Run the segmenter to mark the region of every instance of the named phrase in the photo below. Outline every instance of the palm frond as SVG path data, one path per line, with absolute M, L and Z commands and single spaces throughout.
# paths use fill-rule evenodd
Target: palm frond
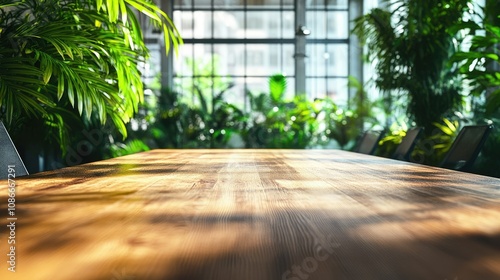
M 45 125 L 60 124 L 62 128 L 67 128 L 55 110 L 64 103 L 76 110 L 83 120 L 95 115 L 101 123 L 106 123 L 108 116 L 125 137 L 126 130 L 124 125 L 137 110 L 139 103 L 143 102 L 143 86 L 140 73 L 137 66 L 148 54 L 134 9 L 147 15 L 170 32 L 165 34 L 178 45 L 181 40 L 170 19 L 152 1 L 132 0 L 87 0 L 65 1 L 49 0 L 45 1 L 29 0 L 24 1 L 4 0 L 0 6 L 9 8 L 1 11 L 0 24 L 0 117 L 8 123 L 23 116 L 30 118 L 42 117 L 48 121 Z M 60 141 L 64 137 L 66 133 L 58 133 Z

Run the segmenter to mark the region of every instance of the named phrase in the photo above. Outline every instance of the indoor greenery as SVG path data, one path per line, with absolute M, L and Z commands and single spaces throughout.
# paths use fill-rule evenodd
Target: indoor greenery
M 393 106 L 395 100 L 402 100 L 407 112 L 407 123 L 425 128 L 425 135 L 415 150 L 415 156 L 427 164 L 438 165 L 461 127 L 467 124 L 490 123 L 498 123 L 500 99 L 499 89 L 500 83 L 498 47 L 500 36 L 500 21 L 498 17 L 499 1 L 486 0 L 482 13 L 478 13 L 477 6 L 473 1 L 463 0 L 397 0 L 386 2 L 388 9 L 374 9 L 367 14 L 357 19 L 354 31 L 366 45 L 368 59 L 375 64 L 376 75 L 374 80 L 377 87 L 385 96 L 386 105 Z M 498 146 L 500 137 L 496 128 L 488 139 L 483 152 L 480 156 L 478 173 L 499 176 L 493 169 L 500 170 Z M 383 142 L 387 156 L 402 133 L 394 130 Z M 489 171 L 485 171 L 489 165 L 494 167 Z
M 148 94 L 138 113 L 127 127 L 129 131 L 129 138 L 124 142 L 117 139 L 112 143 L 108 143 L 107 156 L 112 157 L 146 150 L 146 147 L 155 148 L 229 148 L 229 141 L 234 134 L 239 134 L 244 130 L 246 115 L 239 107 L 226 101 L 225 96 L 234 85 L 229 77 L 219 77 L 217 70 L 218 60 L 215 56 L 201 60 L 186 58 L 186 63 L 193 72 L 194 79 L 181 79 L 177 85 L 178 91 L 159 87 L 158 77 L 150 84 L 146 85 Z
M 473 96 L 475 96 L 475 106 L 480 108 L 484 107 L 484 114 L 486 117 L 495 115 L 500 113 L 500 18 L 497 11 L 500 7 L 500 2 L 488 0 L 483 10 L 483 17 L 480 23 L 476 26 L 471 26 L 472 30 L 477 34 L 472 37 L 470 48 L 462 51 L 455 54 L 454 60 L 460 63 L 460 70 L 471 83 Z
M 498 125 L 500 121 L 500 17 L 498 13 L 500 6 L 500 2 L 496 0 L 486 0 L 482 11 L 482 15 L 476 26 L 470 26 L 475 33 L 471 41 L 470 47 L 458 53 L 454 56 L 455 60 L 461 64 L 460 70 L 470 83 L 471 87 L 472 105 L 474 116 L 474 122 L 494 124 L 494 129 L 487 139 L 482 152 L 479 157 L 476 165 L 478 173 L 500 177 L 500 131 Z
M 270 148 L 301 148 L 310 147 L 317 144 L 321 135 L 319 128 L 321 122 L 318 118 L 322 111 L 323 101 L 310 102 L 303 97 L 298 97 L 288 100 L 283 98 L 287 85 L 286 76 L 279 74 L 269 77 L 269 92 L 249 93 L 249 99 L 252 109 L 247 113 L 236 105 L 224 100 L 224 94 L 232 85 L 230 80 L 216 84 L 194 81 L 194 90 L 181 93 L 165 89 L 160 90 L 155 97 L 155 104 L 145 110 L 153 112 L 153 118 L 147 118 L 143 115 L 139 121 L 145 121 L 149 124 L 146 130 L 137 129 L 130 132 L 129 142 L 123 143 L 119 142 L 113 143 L 115 155 L 146 149 L 138 144 L 138 140 L 150 147 L 171 148 L 222 148 L 235 147 Z M 213 99 L 210 92 L 214 92 Z
M 397 0 L 395 1 L 383 1 L 388 5 L 389 9 L 376 8 L 356 20 L 354 31 L 366 45 L 369 60 L 375 63 L 376 76 L 375 81 L 377 88 L 384 92 L 392 99 L 402 98 L 406 99 L 406 108 L 411 121 L 415 122 L 417 126 L 423 126 L 428 133 L 433 130 L 433 123 L 438 122 L 444 117 L 448 116 L 461 107 L 462 101 L 462 82 L 457 65 L 453 64 L 451 58 L 458 50 L 458 43 L 463 39 L 456 27 L 464 24 L 465 15 L 472 12 L 470 8 L 470 0 Z
M 241 109 L 234 105 L 229 103 L 224 100 L 224 91 L 219 92 L 210 100 L 205 100 L 205 95 L 198 92 L 197 97 L 201 99 L 198 106 L 185 103 L 179 99 L 179 93 L 169 90 L 163 89 L 159 97 L 158 110 L 155 123 L 152 128 L 153 137 L 158 147 L 165 148 L 224 148 L 234 133 L 239 133 L 244 125 L 245 115 Z M 210 107 L 206 104 L 211 104 Z
M 103 156 L 117 156 L 158 147 L 193 148 L 227 147 L 233 136 L 241 136 L 242 146 L 264 148 L 303 148 L 318 147 L 327 138 L 335 140 L 342 149 L 349 149 L 361 131 L 379 123 L 372 110 L 381 104 L 369 102 L 361 84 L 350 82 L 357 92 L 347 108 L 341 108 L 329 99 L 310 101 L 301 96 L 289 100 L 283 98 L 287 84 L 285 75 L 273 75 L 269 80 L 269 92 L 248 93 L 250 108 L 246 113 L 238 105 L 228 103 L 224 97 L 233 85 L 228 78 L 213 79 L 217 66 L 215 57 L 206 65 L 191 60 L 191 67 L 199 78 L 184 86 L 182 94 L 164 89 L 143 97 L 143 87 L 137 65 L 148 56 L 134 9 L 144 13 L 164 29 L 167 40 L 176 46 L 182 41 L 170 20 L 150 0 L 77 0 L 73 1 L 41 0 L 0 0 L 0 119 L 4 121 L 18 143 L 21 139 L 53 147 L 56 142 L 62 151 L 72 144 L 85 140 L 78 132 L 82 130 L 112 128 L 89 158 L 98 159 Z M 424 126 L 428 134 L 416 151 L 426 158 L 428 163 L 437 164 L 461 126 L 467 123 L 489 122 L 498 123 L 500 119 L 498 48 L 500 37 L 497 1 L 487 0 L 483 19 L 478 24 L 466 19 L 465 15 L 472 14 L 468 0 L 392 1 L 391 10 L 375 9 L 357 20 L 355 31 L 368 46 L 370 59 L 376 63 L 375 85 L 385 94 L 384 103 L 387 113 L 394 113 L 396 104 L 404 104 L 408 114 L 402 118 L 406 124 Z M 500 135 L 495 131 L 490 137 L 478 162 L 479 173 L 498 176 Z M 472 115 L 458 123 L 456 111 L 463 109 L 463 77 L 472 82 Z M 394 126 L 384 152 L 387 157 L 404 135 L 404 128 Z M 464 34 L 478 31 L 469 49 L 458 50 Z M 130 137 L 125 143 L 121 138 L 125 135 Z
M 317 138 L 317 134 L 319 127 L 318 117 L 321 111 L 321 106 L 318 101 L 308 101 L 305 96 L 300 95 L 288 101 L 284 97 L 287 86 L 287 77 L 281 74 L 276 74 L 269 77 L 269 93 L 262 92 L 257 94 L 249 93 L 250 103 L 250 115 L 246 130 L 242 134 L 246 148 L 306 148 L 313 144 Z
M 404 118 L 401 117 L 391 124 L 387 131 L 380 141 L 379 146 L 376 151 L 376 155 L 387 157 L 392 157 L 398 146 L 402 141 L 410 127 L 407 122 Z
M 125 125 L 138 109 L 138 105 L 143 101 L 143 86 L 137 64 L 149 55 L 143 40 L 141 27 L 137 17 L 139 12 L 150 18 L 152 23 L 164 31 L 168 49 L 172 43 L 175 49 L 182 41 L 172 22 L 164 12 L 150 0 L 74 0 L 70 1 L 52 0 L 0 0 L 0 119 L 4 122 L 18 146 L 31 145 L 50 146 L 59 145 L 59 152 L 65 152 L 75 133 L 96 123 L 100 125 L 111 122 L 124 137 L 128 134 Z
M 350 150 L 354 148 L 355 144 L 359 137 L 366 130 L 370 130 L 380 122 L 375 116 L 376 110 L 382 107 L 379 101 L 372 101 L 370 100 L 363 84 L 354 77 L 348 76 L 348 87 L 355 90 L 348 107 L 342 107 L 338 106 L 330 99 L 324 99 L 322 108 L 325 113 L 325 121 L 326 127 L 325 134 L 327 138 L 335 140 L 341 149 L 345 149 Z

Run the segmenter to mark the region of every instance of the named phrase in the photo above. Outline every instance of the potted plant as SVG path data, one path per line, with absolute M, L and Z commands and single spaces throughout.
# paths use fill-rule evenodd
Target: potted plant
M 47 0 L 43 1 L 35 0 L 18 1 L 14 0 L 4 0 L 0 5 L 0 118 L 20 146 L 40 146 L 29 153 L 42 152 L 46 147 L 45 143 L 52 147 L 58 143 L 58 152 L 64 153 L 72 140 L 72 136 L 94 121 L 102 125 L 108 122 L 112 123 L 125 138 L 127 133 L 125 125 L 137 110 L 139 104 L 143 99 L 143 86 L 137 65 L 149 54 L 143 41 L 141 27 L 137 19 L 136 11 L 150 17 L 152 22 L 164 30 L 167 44 L 172 43 L 175 49 L 182 41 L 172 22 L 163 11 L 150 0 L 83 0 L 69 1 Z M 33 137 L 33 128 L 37 128 L 37 137 Z

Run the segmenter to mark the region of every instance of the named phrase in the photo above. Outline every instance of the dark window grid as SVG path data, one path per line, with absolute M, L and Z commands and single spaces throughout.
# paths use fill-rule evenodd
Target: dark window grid
M 192 38 L 183 38 L 184 42 L 189 43 L 194 41 L 190 41 L 192 40 L 205 40 L 200 43 L 211 43 L 211 40 L 212 41 L 216 43 L 220 43 L 221 42 L 216 42 L 214 40 L 249 40 L 244 38 L 231 39 L 233 38 L 221 39 L 215 39 L 214 36 L 215 27 L 214 24 L 214 13 L 211 13 L 211 37 L 207 38 L 196 39 Z M 279 32 L 279 36 L 276 38 L 283 38 L 285 32 L 282 22 L 280 25 Z M 244 28 L 243 28 L 245 36 L 246 38 L 247 24 L 247 13 L 244 13 Z M 195 27 L 195 19 L 193 16 L 191 26 Z M 285 11 L 283 10 L 271 10 L 274 11 L 278 11 L 282 13 Z M 195 12 L 194 10 L 190 10 L 188 11 Z M 296 40 L 294 39 L 287 39 L 290 40 Z M 215 12 L 219 11 L 220 10 L 216 10 Z M 247 11 L 242 11 L 245 12 Z M 269 38 L 264 38 L 267 39 Z
M 278 11 L 293 11 L 296 9 L 290 8 L 254 8 L 250 9 L 246 8 L 199 8 L 195 9 L 189 8 L 174 8 L 174 11 L 203 11 L 207 12 L 212 11 L 232 11 L 237 12 L 237 11 L 241 12 L 245 12 L 249 11 L 254 12 Z
M 282 51 L 283 49 L 283 44 L 294 44 L 296 39 L 213 39 L 214 35 L 214 11 L 240 11 L 244 12 L 244 30 L 246 30 L 247 18 L 247 11 L 295 11 L 295 7 L 288 8 L 283 5 L 283 1 L 280 1 L 280 8 L 256 8 L 253 6 L 248 6 L 246 1 L 244 1 L 244 8 L 220 8 L 214 7 L 214 1 L 212 0 L 211 3 L 211 8 L 197 8 L 193 5 L 189 8 L 176 8 L 174 5 L 174 10 L 185 11 L 212 11 L 211 15 L 212 19 L 211 26 L 211 39 L 186 39 L 185 42 L 195 44 L 209 44 L 211 49 L 211 53 L 214 53 L 214 45 L 218 43 L 225 44 L 244 44 L 244 51 L 245 55 L 244 57 L 245 75 L 231 75 L 193 76 L 173 75 L 177 78 L 195 78 L 204 77 L 208 78 L 221 77 L 226 77 L 243 78 L 245 86 L 245 95 L 247 94 L 248 90 L 246 86 L 246 81 L 248 77 L 264 78 L 268 75 L 247 75 L 246 71 L 247 61 L 247 44 L 279 44 Z M 327 44 L 347 44 L 349 49 L 350 47 L 348 38 L 344 39 L 311 39 L 307 40 L 306 44 L 325 44 L 325 52 L 327 48 Z M 327 6 L 322 7 L 307 7 L 305 11 L 318 11 L 322 12 L 339 11 L 345 11 L 349 12 L 349 8 L 331 8 Z M 304 78 L 309 79 L 314 78 L 316 79 L 347 78 L 347 76 L 341 76 L 327 75 L 325 76 L 307 76 Z M 284 30 L 282 26 L 280 29 L 280 37 L 283 37 Z M 283 59 L 281 59 L 280 68 L 283 68 Z M 194 17 L 193 19 L 192 26 L 194 26 Z M 193 49 L 193 58 L 194 56 L 194 47 Z M 211 68 L 215 68 L 213 64 Z M 214 90 L 212 87 L 212 93 Z M 247 105 L 245 101 L 245 107 Z
M 219 8 L 215 7 L 211 8 L 199 8 L 185 7 L 187 8 L 179 7 L 174 7 L 174 11 L 241 11 L 239 12 L 254 11 L 295 11 L 295 7 L 286 8 L 288 7 L 276 8 L 269 8 L 271 7 L 265 8 L 266 7 L 260 8 L 231 8 L 223 7 Z M 305 11 L 332 12 L 348 12 L 349 9 L 333 8 L 321 9 L 323 8 L 309 8 Z
M 341 38 L 335 39 L 324 39 L 318 38 L 320 39 L 306 39 L 306 45 L 309 44 L 324 44 L 328 45 L 333 44 L 349 44 L 349 38 L 345 38 L 339 39 Z
M 306 75 L 306 79 L 345 79 L 349 76 L 339 75 Z
M 209 7 L 195 7 L 194 1 L 190 1 L 191 6 L 187 7 L 178 7 L 174 1 L 173 6 L 173 11 L 177 10 L 182 11 L 182 10 L 189 11 L 195 10 L 200 11 L 278 11 L 285 11 L 283 10 L 293 11 L 295 10 L 294 6 L 285 6 L 282 0 L 280 2 L 278 7 L 274 8 L 266 7 L 266 5 L 259 6 L 253 5 L 248 5 L 247 0 L 243 1 L 243 5 L 234 5 L 239 7 L 232 8 L 227 6 L 223 7 L 219 7 L 215 5 L 213 0 L 212 0 Z
M 334 11 L 347 12 L 349 15 L 349 5 L 343 9 L 329 9 L 325 0 L 325 5 L 322 7 L 307 7 L 305 12 L 313 12 L 314 14 L 321 13 L 325 14 L 326 19 L 323 27 L 325 31 L 325 39 L 314 39 L 306 40 L 306 45 L 322 45 L 323 50 L 324 54 L 328 52 L 328 46 L 332 44 L 330 39 L 327 38 L 328 34 L 329 26 L 328 13 Z M 349 77 L 347 76 L 329 75 L 329 72 L 333 70 L 329 66 L 329 61 L 325 60 L 323 64 L 325 71 L 325 75 L 306 75 L 305 80 L 312 79 L 317 83 L 321 80 L 324 82 L 324 88 L 329 89 L 329 79 L 346 79 Z M 349 37 L 348 37 L 341 41 L 335 40 L 340 44 L 347 44 L 348 52 L 349 53 L 350 44 L 349 43 Z M 347 62 L 347 67 L 348 75 L 350 72 L 349 67 L 351 66 Z M 315 26 L 311 28 L 316 28 L 316 21 Z M 348 100 L 351 98 L 348 96 Z
M 173 78 L 269 78 L 269 75 L 180 75 L 174 74 Z M 346 78 L 346 76 L 328 76 L 328 78 Z M 287 75 L 288 78 L 293 78 L 296 76 L 292 75 Z M 312 77 L 316 79 L 316 76 Z M 317 76 L 320 77 L 325 77 L 323 76 Z
M 296 39 L 290 38 L 254 38 L 234 38 L 236 39 L 228 38 L 187 38 L 183 40 L 185 44 L 210 44 L 214 45 L 219 44 L 294 44 L 296 41 Z M 307 40 L 307 44 L 348 44 L 350 39 L 346 38 L 347 39 L 313 39 Z
M 184 40 L 185 44 L 191 44 L 196 45 L 194 44 L 210 45 L 212 55 L 214 52 L 214 46 L 218 44 L 231 45 L 231 44 L 238 45 L 244 45 L 245 49 L 243 53 L 244 53 L 244 66 L 248 66 L 247 55 L 248 57 L 248 52 L 246 48 L 248 45 L 255 44 L 264 45 L 262 44 L 271 45 L 279 45 L 280 53 L 283 53 L 284 45 L 291 45 L 296 41 L 293 39 L 246 39 L 248 40 L 242 39 L 196 39 L 188 40 Z M 284 65 L 284 59 L 280 59 L 280 69 L 283 69 Z M 214 69 L 215 65 L 212 65 L 212 69 Z M 192 51 L 194 52 L 194 47 Z M 194 58 L 194 53 L 192 54 Z M 217 43 L 213 42 L 217 41 Z M 194 74 L 194 67 L 193 72 Z
M 249 75 L 246 73 L 248 64 L 247 56 L 248 52 L 246 48 L 248 44 L 279 44 L 280 49 L 283 50 L 284 44 L 293 44 L 296 39 L 194 39 L 190 40 L 186 39 L 184 43 L 201 44 L 210 45 L 211 51 L 213 54 L 216 43 L 227 44 L 243 44 L 245 49 L 244 52 L 244 75 L 183 75 L 174 74 L 174 77 L 183 79 L 190 78 L 194 79 L 199 78 L 216 78 L 220 77 L 241 78 L 244 80 L 245 92 L 245 97 L 248 91 L 247 84 L 247 78 L 268 78 L 268 75 Z M 328 75 L 328 72 L 330 68 L 327 61 L 325 61 L 325 69 L 327 69 L 327 75 L 310 75 L 306 75 L 305 79 L 324 79 L 325 84 L 325 88 L 328 88 L 328 79 L 347 79 L 348 76 L 342 75 Z M 335 44 L 347 44 L 349 49 L 348 39 L 314 39 L 307 42 L 311 44 L 315 43 L 323 45 L 325 51 L 326 53 L 328 45 Z M 283 69 L 284 60 L 280 58 L 280 69 Z M 291 78 L 295 78 L 295 75 L 290 75 Z M 216 65 L 212 65 L 212 69 L 214 69 Z M 212 93 L 215 91 L 212 87 Z M 247 105 L 245 102 L 245 110 Z M 194 86 L 194 80 L 192 80 Z
M 194 78 L 192 79 L 201 78 L 269 78 L 269 75 L 182 75 L 174 74 L 173 78 L 183 78 L 181 79 L 190 78 Z M 307 78 L 305 79 L 344 79 L 348 78 L 348 76 L 340 75 L 309 75 L 305 77 Z M 295 78 L 295 75 L 287 75 L 287 78 Z
M 349 57 L 351 53 L 352 43 L 351 45 L 350 40 L 347 40 L 347 52 L 348 56 L 347 61 L 347 70 L 348 75 L 351 75 L 351 66 L 352 68 Z M 347 92 L 347 104 L 348 108 L 351 108 L 352 98 L 351 90 L 348 89 Z M 347 80 L 347 77 L 346 78 Z
M 336 12 L 334 11 L 343 12 L 347 12 L 350 10 L 347 8 L 314 8 L 308 7 L 310 8 L 306 8 L 306 12 L 311 11 L 328 12 Z
M 246 75 L 246 70 L 248 63 L 247 59 L 248 53 L 247 48 L 246 50 L 247 45 L 256 44 L 279 45 L 280 53 L 284 53 L 283 52 L 284 45 L 289 44 L 294 44 L 296 39 L 184 39 L 185 44 L 194 44 L 210 45 L 212 55 L 214 52 L 214 46 L 218 44 L 226 44 L 243 45 L 245 49 L 244 48 L 244 52 L 243 64 Z M 280 59 L 280 69 L 283 69 L 284 65 L 284 59 Z M 215 69 L 215 65 L 212 64 L 212 69 Z M 194 47 L 192 55 L 194 58 Z M 194 73 L 194 67 L 192 72 Z

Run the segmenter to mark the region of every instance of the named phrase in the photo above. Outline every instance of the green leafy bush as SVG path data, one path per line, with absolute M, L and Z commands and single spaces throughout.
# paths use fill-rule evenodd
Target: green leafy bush
M 242 133 L 246 148 L 304 148 L 309 147 L 316 138 L 319 126 L 318 117 L 321 111 L 319 102 L 315 101 L 309 101 L 303 96 L 297 96 L 291 100 L 285 100 L 284 95 L 287 85 L 286 77 L 280 74 L 269 77 L 269 93 L 249 94 L 251 107 L 246 128 Z

